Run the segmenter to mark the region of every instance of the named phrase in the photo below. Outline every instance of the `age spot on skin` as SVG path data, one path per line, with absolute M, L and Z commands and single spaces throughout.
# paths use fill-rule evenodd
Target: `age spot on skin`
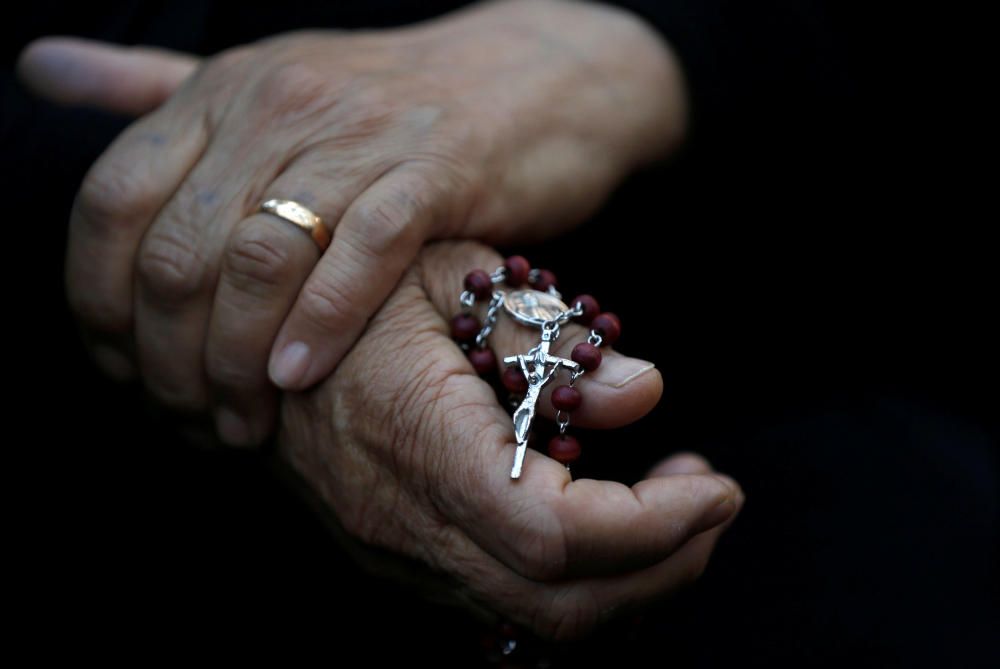
M 147 132 L 140 135 L 139 139 L 147 142 L 155 146 L 163 146 L 167 140 L 166 136 L 160 133 L 152 132 Z
M 213 190 L 202 190 L 197 193 L 197 201 L 203 205 L 211 205 L 217 202 L 218 198 L 218 194 Z

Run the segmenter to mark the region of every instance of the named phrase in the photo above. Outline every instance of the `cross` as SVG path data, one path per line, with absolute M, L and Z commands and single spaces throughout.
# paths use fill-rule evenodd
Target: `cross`
M 528 389 L 526 395 L 513 416 L 514 429 L 518 444 L 511 475 L 513 479 L 519 479 L 528 441 L 528 434 L 534 418 L 537 402 L 542 389 L 553 379 L 560 368 L 565 367 L 575 372 L 579 371 L 580 367 L 576 362 L 549 354 L 549 349 L 557 334 L 553 337 L 553 332 L 558 333 L 558 329 L 543 328 L 541 343 L 526 354 L 504 357 L 504 363 L 508 365 L 519 364 L 528 382 Z

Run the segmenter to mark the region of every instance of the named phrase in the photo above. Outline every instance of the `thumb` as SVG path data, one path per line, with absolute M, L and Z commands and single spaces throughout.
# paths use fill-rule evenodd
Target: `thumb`
M 139 116 L 151 111 L 163 103 L 198 66 L 200 57 L 156 47 L 130 47 L 76 37 L 44 37 L 33 41 L 20 52 L 16 67 L 19 78 L 30 90 L 51 101 L 66 105 L 91 106 L 128 115 Z

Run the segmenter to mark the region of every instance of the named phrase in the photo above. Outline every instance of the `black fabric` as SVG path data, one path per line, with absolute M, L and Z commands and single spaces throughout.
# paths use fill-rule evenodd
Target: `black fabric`
M 565 649 L 562 663 L 709 667 L 730 664 L 894 666 L 996 666 L 998 504 L 997 500 L 998 376 L 994 251 L 975 211 L 977 177 L 963 166 L 958 139 L 976 133 L 941 73 L 954 69 L 942 44 L 928 58 L 920 35 L 941 34 L 948 17 L 816 1 L 750 3 L 631 0 L 621 3 L 649 20 L 678 52 L 693 94 L 693 133 L 679 156 L 633 177 L 597 217 L 566 238 L 574 253 L 547 247 L 517 249 L 558 272 L 564 286 L 592 291 L 624 319 L 622 350 L 657 361 L 667 382 L 664 400 L 646 421 L 611 434 L 587 433 L 578 475 L 633 479 L 666 451 L 696 449 L 745 484 L 748 504 L 699 583 L 650 614 L 641 628 L 613 628 L 582 647 Z M 323 661 L 348 665 L 347 648 L 369 662 L 430 661 L 445 666 L 477 666 L 477 628 L 460 615 L 441 611 L 362 573 L 255 455 L 195 450 L 148 410 L 139 394 L 102 380 L 85 359 L 63 299 L 62 252 L 71 200 L 86 169 L 129 120 L 89 110 L 59 108 L 31 97 L 12 77 L 13 58 L 33 36 L 58 33 L 164 46 L 205 55 L 279 31 L 304 26 L 389 26 L 444 12 L 460 2 L 285 3 L 175 2 L 32 3 L 5 44 L 2 174 L 9 209 L 7 249 L 34 253 L 29 264 L 8 263 L 9 374 L 19 397 L 11 410 L 12 431 L 29 430 L 11 449 L 33 460 L 18 507 L 25 509 L 23 621 L 72 650 L 131 657 L 133 645 L 162 655 L 204 644 L 214 657 L 321 649 Z M 43 203 L 48 220 L 21 203 Z

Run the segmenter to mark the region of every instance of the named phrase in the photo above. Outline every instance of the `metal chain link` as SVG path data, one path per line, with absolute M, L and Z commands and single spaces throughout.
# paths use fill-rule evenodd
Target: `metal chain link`
M 463 290 L 459 299 L 462 306 L 468 311 L 475 305 L 476 299 L 474 294 L 467 290 Z M 506 271 L 505 267 L 501 265 L 494 270 L 490 277 L 491 282 L 495 285 L 506 281 Z
M 565 434 L 570 422 L 569 415 L 560 410 L 557 410 L 556 418 L 559 428 L 560 435 Z M 570 388 L 574 388 L 576 382 L 585 372 L 582 366 L 571 372 L 569 383 Z M 598 347 L 603 343 L 603 339 L 595 330 L 591 330 L 587 342 Z M 572 311 L 577 312 L 572 315 L 577 316 L 582 315 L 582 309 L 579 302 Z
M 490 275 L 491 280 L 493 284 L 503 283 L 506 279 L 506 268 L 501 265 Z
M 503 303 L 503 292 L 495 291 L 489 306 L 487 312 L 483 327 L 476 337 L 476 346 L 482 348 L 492 331 L 495 325 L 499 311 Z
M 561 410 L 557 410 L 556 416 L 556 420 L 559 427 L 559 431 L 560 435 L 564 435 L 569 425 L 570 421 L 568 413 Z

